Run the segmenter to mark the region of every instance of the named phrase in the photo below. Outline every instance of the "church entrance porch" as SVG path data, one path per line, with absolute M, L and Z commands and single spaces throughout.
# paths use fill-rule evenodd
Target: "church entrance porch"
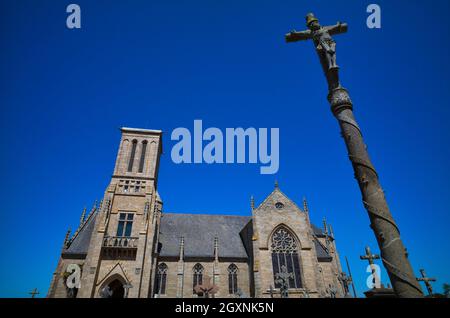
M 125 290 L 124 285 L 119 279 L 115 279 L 105 286 L 100 290 L 100 297 L 103 298 L 125 298 Z

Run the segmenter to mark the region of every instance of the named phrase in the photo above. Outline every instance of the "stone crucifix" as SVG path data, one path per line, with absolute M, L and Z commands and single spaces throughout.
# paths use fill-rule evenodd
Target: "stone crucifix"
M 348 28 L 347 24 L 339 22 L 337 24 L 329 26 L 321 26 L 317 18 L 310 12 L 306 17 L 306 21 L 308 30 L 304 31 L 292 31 L 285 36 L 286 42 L 293 42 L 312 39 L 316 48 L 318 54 L 325 74 L 327 74 L 329 70 L 338 69 L 338 66 L 336 60 L 336 43 L 331 36 L 347 32 Z
M 329 26 L 321 26 L 315 15 L 311 13 L 306 16 L 307 31 L 293 31 L 285 35 L 286 42 L 293 42 L 312 39 L 328 84 L 328 100 L 331 106 L 331 111 L 338 121 L 340 126 L 342 136 L 346 144 L 348 155 L 354 169 L 354 176 L 358 183 L 362 196 L 363 204 L 368 213 L 371 228 L 374 232 L 380 249 L 382 262 L 386 269 L 397 297 L 410 298 L 423 297 L 422 289 L 417 281 L 406 251 L 400 236 L 400 231 L 394 220 L 389 208 L 375 168 L 371 161 L 359 126 L 353 114 L 353 105 L 348 92 L 341 84 L 339 78 L 339 68 L 336 61 L 336 42 L 331 36 L 347 32 L 348 28 L 347 24 L 338 22 L 337 24 Z
M 217 293 L 219 288 L 215 285 L 210 283 L 211 277 L 207 276 L 205 276 L 202 284 L 199 284 L 194 287 L 194 290 L 197 295 L 203 295 L 203 298 L 209 298 L 209 295 L 213 295 Z
M 342 285 L 344 290 L 344 297 L 351 297 L 350 295 L 350 291 L 349 288 L 351 283 L 352 285 L 352 278 L 345 273 L 346 272 L 341 272 L 338 278 Z
M 360 257 L 361 260 L 367 260 L 371 269 L 372 272 L 373 282 L 375 286 L 378 286 L 377 282 L 380 282 L 380 276 L 379 278 L 376 272 L 374 260 L 379 259 L 380 259 L 380 256 L 377 254 L 372 254 L 369 246 L 366 246 L 365 249 L 366 254 L 361 256 Z
M 431 297 L 433 295 L 433 291 L 432 286 L 430 282 L 435 282 L 436 280 L 436 278 L 431 278 L 427 277 L 424 269 L 420 269 L 420 272 L 422 276 L 421 278 L 417 278 L 417 281 L 423 281 L 425 284 L 428 292 Z
M 40 294 L 37 288 L 35 288 L 30 292 L 29 293 L 31 296 L 31 298 L 35 298 L 36 295 Z
M 293 279 L 294 277 L 293 273 L 288 273 L 286 265 L 282 265 L 281 268 L 281 272 L 275 274 L 275 279 L 276 277 L 275 283 L 280 285 L 280 290 L 281 298 L 288 298 L 289 280 L 289 279 Z

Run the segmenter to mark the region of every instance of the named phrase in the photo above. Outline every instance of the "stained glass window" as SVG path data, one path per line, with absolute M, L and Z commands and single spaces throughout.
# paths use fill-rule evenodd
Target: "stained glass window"
M 277 281 L 276 276 L 277 274 L 282 272 L 281 267 L 286 265 L 287 273 L 293 273 L 292 277 L 288 280 L 289 288 L 302 288 L 300 267 L 297 242 L 294 237 L 288 230 L 283 227 L 279 227 L 273 234 L 271 247 L 272 253 L 272 263 L 273 267 L 274 281 Z M 275 288 L 280 288 L 280 283 L 275 283 Z
M 195 294 L 196 293 L 194 289 L 196 285 L 201 285 L 203 280 L 203 276 L 204 268 L 201 264 L 197 263 L 193 268 L 193 294 Z
M 229 293 L 230 295 L 235 294 L 237 293 L 238 287 L 237 274 L 238 276 L 238 269 L 236 265 L 235 264 L 231 264 L 228 268 L 228 277 L 229 289 Z
M 165 263 L 161 263 L 158 265 L 156 277 L 155 293 L 159 295 L 164 295 L 166 292 L 166 285 L 168 268 L 166 264 Z

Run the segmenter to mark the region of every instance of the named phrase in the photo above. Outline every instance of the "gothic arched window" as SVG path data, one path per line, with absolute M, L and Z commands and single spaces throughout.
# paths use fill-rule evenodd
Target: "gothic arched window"
M 278 282 L 277 275 L 278 274 L 283 272 L 282 268 L 285 267 L 287 273 L 292 273 L 288 281 L 289 288 L 301 288 L 301 279 L 299 259 L 297 242 L 292 234 L 284 227 L 280 227 L 273 233 L 271 246 L 272 254 L 272 261 L 275 285 L 276 288 L 280 288 L 281 284 Z
M 142 143 L 141 156 L 140 155 L 139 172 L 141 173 L 143 172 L 145 159 L 147 144 L 148 143 L 145 139 Z
M 160 263 L 158 266 L 157 270 L 155 288 L 155 294 L 162 295 L 166 294 L 166 284 L 167 278 L 168 266 L 164 263 Z
M 237 293 L 238 287 L 237 274 L 238 276 L 238 269 L 236 265 L 235 264 L 231 264 L 228 268 L 228 275 L 229 293 L 230 295 L 235 294 Z
M 203 278 L 204 268 L 201 264 L 197 263 L 193 268 L 193 294 L 195 294 L 196 293 L 194 289 L 197 285 L 201 285 L 203 281 Z
M 132 172 L 135 156 L 137 144 L 137 140 L 133 140 L 132 143 L 132 147 L 129 161 L 128 168 L 128 172 Z

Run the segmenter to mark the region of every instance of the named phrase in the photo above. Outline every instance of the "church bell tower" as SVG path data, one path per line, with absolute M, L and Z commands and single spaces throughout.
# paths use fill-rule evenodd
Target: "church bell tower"
M 112 178 L 105 192 L 101 205 L 98 210 L 92 235 L 83 268 L 80 288 L 77 297 L 128 297 L 132 298 L 145 297 L 151 297 L 151 283 L 156 265 L 152 256 L 152 250 L 158 239 L 158 231 L 162 202 L 157 191 L 158 172 L 160 157 L 162 150 L 162 132 L 158 130 L 153 130 L 129 128 L 121 128 L 121 139 Z

